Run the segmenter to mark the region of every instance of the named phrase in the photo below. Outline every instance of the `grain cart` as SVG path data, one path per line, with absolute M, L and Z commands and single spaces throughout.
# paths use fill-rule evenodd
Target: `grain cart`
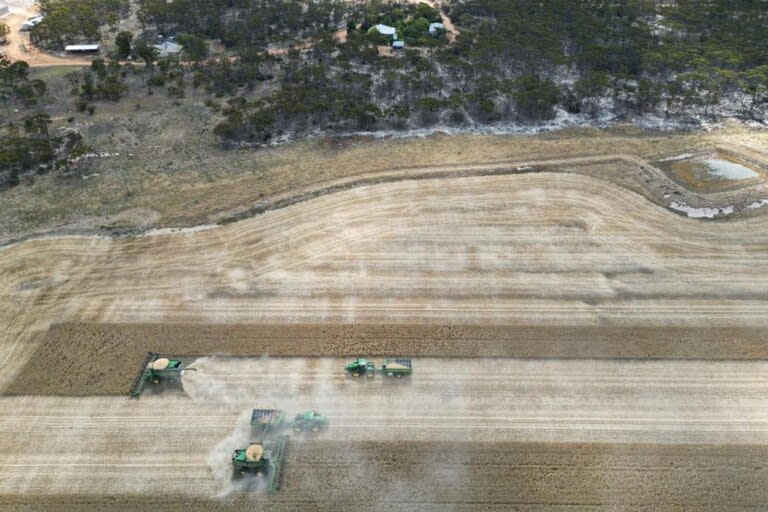
M 362 375 L 366 375 L 368 377 L 373 377 L 375 373 L 375 365 L 374 361 L 369 361 L 363 358 L 357 358 L 346 365 L 345 368 L 346 372 L 350 374 L 355 377 L 358 377 Z
M 232 455 L 233 473 L 234 479 L 252 475 L 258 478 L 266 478 L 267 488 L 271 493 L 280 489 L 280 472 L 287 445 L 288 436 L 280 436 L 275 442 L 267 444 L 260 441 L 251 442 L 247 448 L 234 450 Z
M 253 409 L 250 423 L 254 433 L 264 434 L 268 432 L 278 431 L 285 427 L 285 414 L 283 410 L 265 409 Z
M 182 376 L 185 371 L 195 371 L 195 368 L 186 368 L 182 360 L 162 357 L 158 354 L 150 352 L 147 355 L 139 373 L 136 378 L 131 389 L 131 397 L 139 397 L 147 382 L 157 385 L 163 383 L 180 383 Z
M 352 375 L 356 377 L 363 375 L 369 377 L 373 377 L 375 373 L 379 372 L 386 376 L 398 378 L 412 374 L 412 360 L 403 358 L 393 359 L 384 359 L 381 368 L 376 369 L 375 361 L 362 358 L 357 358 L 345 366 L 345 370 Z
M 329 422 L 327 418 L 313 410 L 300 413 L 295 416 L 293 424 L 293 430 L 296 432 L 302 432 L 309 431 L 316 433 L 327 428 Z
M 384 359 L 381 370 L 382 373 L 387 376 L 392 376 L 396 378 L 401 378 L 412 374 L 412 360 L 400 358 L 401 359 Z

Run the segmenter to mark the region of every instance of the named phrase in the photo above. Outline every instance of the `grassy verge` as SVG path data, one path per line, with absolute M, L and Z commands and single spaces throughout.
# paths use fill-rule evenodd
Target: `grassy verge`
M 417 166 L 489 162 L 504 160 L 542 159 L 620 153 L 632 154 L 649 159 L 694 150 L 732 140 L 765 147 L 768 143 L 768 134 L 735 125 L 712 133 L 669 134 L 622 127 L 606 130 L 582 129 L 530 136 L 435 135 L 427 138 L 377 139 L 358 137 L 308 140 L 271 149 L 221 149 L 211 130 L 217 116 L 193 92 L 179 103 L 160 94 L 125 100 L 115 104 L 99 104 L 93 116 L 69 111 L 51 112 L 58 126 L 74 126 L 100 155 L 83 161 L 70 176 L 43 176 L 0 194 L 0 243 L 31 234 L 61 230 L 92 232 L 107 229 L 118 233 L 155 227 L 200 225 L 275 195 L 337 179 L 365 173 Z M 64 75 L 67 69 L 52 68 L 40 72 Z

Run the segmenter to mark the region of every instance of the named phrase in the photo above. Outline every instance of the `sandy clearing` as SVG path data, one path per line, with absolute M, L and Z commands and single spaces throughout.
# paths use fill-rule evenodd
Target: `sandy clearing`
M 91 61 L 90 57 L 60 56 L 42 51 L 29 41 L 29 32 L 24 32 L 19 29 L 26 20 L 37 15 L 37 10 L 34 2 L 23 0 L 14 0 L 10 3 L 10 14 L 0 20 L 12 29 L 7 37 L 8 44 L 0 46 L 0 51 L 12 61 L 21 60 L 26 61 L 31 67 L 63 65 L 82 66 L 89 66 Z

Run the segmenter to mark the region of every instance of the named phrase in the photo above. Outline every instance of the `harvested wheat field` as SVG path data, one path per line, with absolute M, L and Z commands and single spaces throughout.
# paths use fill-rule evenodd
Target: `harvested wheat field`
M 600 156 L 465 168 L 400 170 L 371 179 L 329 183 L 285 196 L 227 218 L 227 223 L 179 231 L 164 230 L 133 238 L 59 237 L 25 241 L 0 250 L 0 508 L 12 510 L 555 510 L 760 510 L 767 507 L 768 399 L 768 219 L 758 207 L 714 220 L 690 219 L 664 201 L 682 186 L 646 160 Z M 326 433 L 291 437 L 278 494 L 231 481 L 231 452 L 249 442 L 249 410 L 255 407 L 283 408 L 290 415 L 313 407 L 331 419 Z M 183 391 L 155 392 L 131 401 L 127 393 L 147 351 L 185 357 L 198 371 L 185 374 Z M 353 356 L 414 358 L 414 375 L 397 382 L 379 377 L 358 381 L 343 374 L 344 361 Z M 696 193 L 697 206 L 748 205 L 764 184 L 753 182 L 715 194 Z

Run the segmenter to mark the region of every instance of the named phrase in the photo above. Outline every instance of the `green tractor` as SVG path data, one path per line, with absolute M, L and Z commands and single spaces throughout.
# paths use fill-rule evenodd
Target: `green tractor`
M 412 374 L 413 370 L 412 359 L 403 358 L 391 359 L 384 359 L 381 368 L 377 369 L 374 361 L 361 358 L 357 358 L 345 366 L 345 371 L 355 377 L 363 375 L 372 378 L 377 372 L 389 377 L 401 378 Z
M 305 432 L 309 431 L 315 433 L 325 430 L 328 426 L 329 421 L 327 417 L 321 415 L 313 410 L 300 413 L 295 416 L 293 424 L 293 430 L 296 432 Z
M 240 478 L 250 476 L 266 479 L 267 489 L 272 492 L 279 490 L 280 486 L 280 473 L 283 459 L 287 446 L 288 436 L 280 436 L 275 442 L 268 445 L 260 441 L 251 442 L 247 448 L 234 450 L 232 455 L 233 473 L 233 478 Z
M 375 375 L 375 365 L 374 361 L 369 361 L 363 358 L 357 358 L 346 365 L 345 368 L 346 372 L 350 374 L 355 377 L 360 377 L 358 376 L 364 375 L 371 378 Z

